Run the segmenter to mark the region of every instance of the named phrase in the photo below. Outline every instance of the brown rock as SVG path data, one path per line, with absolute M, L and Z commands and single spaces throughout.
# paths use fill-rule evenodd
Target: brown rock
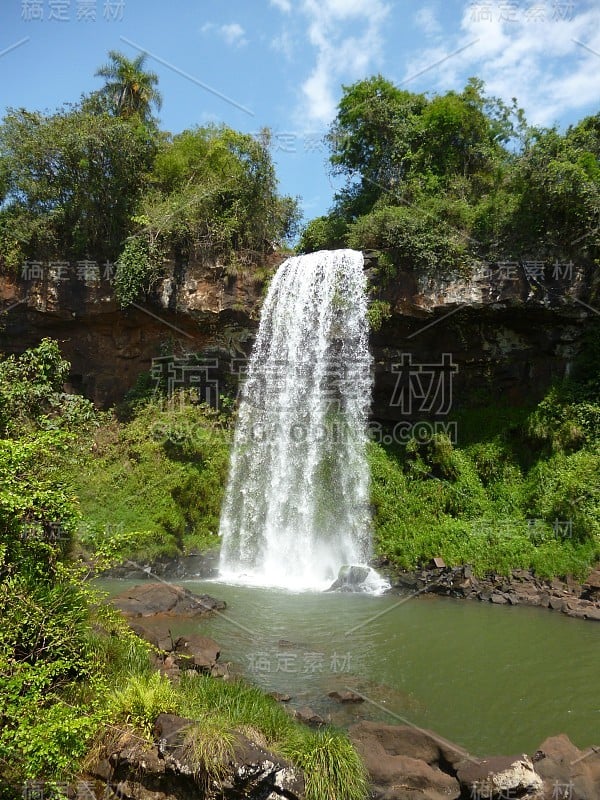
M 312 726 L 320 726 L 325 724 L 325 720 L 310 707 L 303 707 L 295 711 L 294 716 L 302 723 Z
M 220 647 L 212 638 L 196 635 L 189 635 L 191 636 L 178 638 L 175 644 L 174 651 L 176 655 L 176 662 L 180 668 L 191 668 L 200 671 L 210 672 L 211 668 L 215 666 L 220 656 Z
M 156 634 L 143 626 L 132 622 L 129 626 L 138 637 L 148 642 L 153 646 L 159 649 L 159 640 Z
M 269 693 L 269 695 L 279 702 L 286 703 L 290 701 L 291 697 L 290 695 L 274 691 Z
M 543 780 L 536 771 L 530 758 L 526 755 L 507 757 L 494 757 L 483 759 L 478 763 L 470 761 L 459 765 L 457 775 L 460 784 L 467 796 L 498 797 L 504 796 L 508 797 L 539 796 L 543 787 Z
M 328 693 L 328 696 L 333 699 L 340 703 L 360 703 L 364 702 L 364 698 L 360 695 L 354 692 L 348 690 L 346 691 L 333 691 Z
M 583 586 L 596 590 L 600 590 L 600 568 L 595 568 L 597 569 L 592 570 L 585 581 Z
M 460 763 L 468 754 L 462 749 L 428 731 L 407 726 L 393 726 L 375 722 L 363 721 L 351 727 L 349 733 L 352 742 L 363 759 L 371 777 L 377 797 L 402 800 L 406 799 L 427 798 L 431 800 L 446 800 L 460 797 L 460 787 L 454 775 L 454 765 Z
M 225 680 L 230 679 L 230 672 L 228 664 L 218 663 L 211 666 L 210 671 L 210 675 L 215 678 L 221 678 Z
M 208 595 L 197 595 L 182 587 L 174 584 L 162 583 L 152 583 L 135 586 L 110 599 L 112 603 L 127 616 L 140 617 L 149 617 L 159 615 L 180 615 L 191 616 L 205 614 L 211 611 L 224 609 L 227 605 L 222 601 L 216 600 Z
M 566 735 L 562 734 L 546 740 L 541 744 L 535 756 L 536 760 L 535 766 L 537 771 L 544 780 L 545 786 L 545 798 L 553 798 L 557 797 L 562 800 L 561 789 L 568 800 L 596 800 L 600 795 L 600 754 L 596 754 L 592 749 L 583 752 L 574 745 Z
M 587 600 L 571 599 L 564 602 L 562 612 L 569 616 L 582 619 L 587 619 L 600 621 L 600 606 Z

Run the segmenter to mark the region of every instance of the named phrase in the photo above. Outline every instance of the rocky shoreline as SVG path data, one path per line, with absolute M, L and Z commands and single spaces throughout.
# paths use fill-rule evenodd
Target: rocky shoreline
M 583 582 L 578 582 L 571 578 L 546 580 L 537 577 L 529 571 L 520 569 L 513 570 L 510 576 L 491 575 L 477 578 L 469 566 L 450 567 L 434 566 L 414 572 L 389 572 L 389 565 L 380 562 L 377 567 L 388 571 L 388 577 L 392 585 L 392 591 L 399 592 L 430 593 L 445 596 L 511 606 L 523 605 L 544 608 L 560 612 L 570 617 L 589 620 L 600 621 L 600 568 L 593 569 Z
M 370 780 L 369 800 L 598 800 L 600 796 L 600 747 L 579 750 L 564 734 L 546 739 L 533 753 L 478 758 L 433 732 L 411 725 L 390 725 L 377 721 L 362 720 L 350 726 L 347 734 L 365 764 Z M 102 749 L 84 777 L 88 784 L 105 787 L 118 797 L 130 800 L 187 800 L 196 797 L 208 800 L 279 800 L 306 800 L 306 788 L 303 773 L 288 761 L 272 753 L 246 731 L 237 735 L 230 755 L 224 755 L 217 780 L 193 762 L 190 736 L 194 736 L 194 721 L 163 712 L 156 717 L 153 743 L 143 742 L 126 730 Z M 181 615 L 198 618 L 225 610 L 225 604 L 206 595 L 197 595 L 174 584 L 145 582 L 114 597 L 111 602 L 123 612 L 135 632 L 152 643 L 157 650 L 155 666 L 176 683 L 184 670 L 228 681 L 229 670 L 219 662 L 220 648 L 213 640 L 199 636 L 182 637 L 158 636 L 155 623 Z M 538 586 L 524 576 L 514 575 L 504 585 L 491 579 L 476 580 L 462 569 L 437 568 L 417 574 L 402 573 L 396 577 L 395 590 L 429 591 L 494 602 L 491 597 L 512 594 L 531 599 L 549 588 L 545 584 Z M 316 728 L 324 724 L 322 719 L 308 708 L 291 713 L 301 722 Z M 329 697 L 341 703 L 360 703 L 361 696 L 352 692 L 332 692 Z M 584 593 L 600 588 L 587 582 L 578 587 Z M 287 703 L 289 695 L 274 696 L 274 702 Z M 548 596 L 553 597 L 563 589 L 555 584 Z M 572 585 L 567 602 L 576 594 Z M 532 600 L 528 605 L 543 605 Z M 594 601 L 579 597 L 583 603 Z
M 566 800 L 597 800 L 600 795 L 600 753 L 596 750 L 581 752 L 564 734 L 546 739 L 531 757 L 527 754 L 476 759 L 429 730 L 364 721 L 351 727 L 348 735 L 365 763 L 370 779 L 369 800 Z M 197 798 L 212 800 L 306 800 L 304 775 L 288 761 L 274 754 L 241 733 L 236 736 L 231 753 L 219 766 L 217 778 L 201 770 L 191 756 L 194 721 L 171 714 L 158 714 L 154 727 L 154 743 L 145 743 L 126 731 L 88 768 L 84 783 L 107 787 L 115 797 L 130 800 L 190 800 Z
M 539 578 L 529 570 L 514 569 L 509 576 L 493 574 L 483 577 L 476 577 L 470 566 L 447 567 L 435 559 L 440 564 L 414 571 L 397 570 L 389 561 L 378 559 L 372 565 L 390 581 L 392 593 L 413 593 L 417 595 L 428 593 L 461 599 L 475 600 L 501 605 L 538 607 L 560 612 L 570 617 L 600 622 L 600 564 L 591 570 L 585 580 L 580 582 L 568 576 L 564 579 L 556 578 L 550 580 Z M 151 563 L 127 562 L 104 573 L 102 577 L 134 580 L 147 579 L 175 580 L 204 579 L 215 578 L 218 573 L 218 551 L 161 559 Z

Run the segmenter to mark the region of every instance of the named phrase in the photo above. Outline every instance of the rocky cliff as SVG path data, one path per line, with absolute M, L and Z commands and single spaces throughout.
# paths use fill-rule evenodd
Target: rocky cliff
M 471 277 L 442 280 L 406 272 L 386 279 L 374 258 L 367 253 L 365 263 L 372 299 L 382 311 L 380 328 L 370 334 L 375 366 L 373 418 L 390 421 L 424 418 L 446 420 L 457 408 L 500 401 L 516 405 L 537 401 L 552 381 L 567 376 L 596 315 L 591 271 L 568 264 L 507 263 L 483 267 Z M 187 353 L 202 353 L 227 385 L 235 381 L 257 325 L 267 280 L 284 257 L 273 255 L 258 272 L 235 270 L 219 264 L 171 265 L 146 302 L 122 311 L 114 299 L 109 268 L 85 271 L 72 265 L 57 272 L 48 264 L 25 270 L 18 276 L 0 275 L 0 351 L 20 353 L 46 336 L 57 339 L 72 368 L 69 388 L 82 392 L 103 407 L 118 401 L 154 360 L 173 352 L 183 364 Z

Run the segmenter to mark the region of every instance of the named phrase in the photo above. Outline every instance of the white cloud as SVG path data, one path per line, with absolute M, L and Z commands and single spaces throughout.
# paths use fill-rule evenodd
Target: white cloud
M 334 118 L 340 83 L 354 81 L 366 76 L 374 63 L 378 60 L 382 47 L 382 28 L 389 9 L 383 0 L 303 0 L 302 9 L 308 20 L 307 37 L 316 52 L 316 61 L 310 74 L 301 87 L 303 100 L 301 112 L 305 125 L 310 126 L 315 124 L 326 125 Z
M 240 46 L 247 43 L 247 39 L 245 37 L 245 32 L 243 27 L 237 23 L 232 23 L 230 24 L 222 25 L 220 28 L 220 32 L 227 44 L 235 46 Z
M 270 0 L 271 5 L 272 5 L 280 10 L 285 13 L 291 13 L 292 7 L 290 0 Z
M 592 103 L 600 104 L 600 87 L 597 79 L 600 69 L 600 8 L 595 3 L 583 8 L 576 5 L 570 19 L 553 19 L 551 6 L 546 6 L 546 16 L 537 20 L 529 18 L 524 7 L 520 6 L 513 19 L 501 19 L 497 12 L 491 19 L 479 19 L 473 12 L 474 5 L 470 2 L 463 12 L 459 36 L 424 51 L 407 65 L 405 81 L 423 70 L 423 79 L 408 83 L 407 88 L 424 84 L 440 91 L 462 88 L 468 75 L 476 75 L 485 81 L 488 94 L 502 97 L 507 102 L 514 96 L 525 110 L 529 121 L 534 124 L 548 125 Z M 577 44 L 574 40 L 582 42 L 595 53 Z M 443 63 L 435 64 L 453 52 Z
M 426 34 L 426 36 L 435 36 L 441 32 L 441 26 L 433 9 L 427 6 L 424 6 L 417 11 L 413 18 L 416 26 Z
M 288 60 L 292 59 L 294 50 L 292 38 L 290 32 L 287 30 L 283 30 L 280 34 L 272 39 L 269 46 L 276 52 L 281 54 Z
M 240 47 L 248 43 L 245 35 L 245 29 L 238 23 L 234 23 L 219 25 L 214 23 L 208 22 L 202 26 L 201 31 L 204 34 L 214 32 L 218 35 L 230 46 Z

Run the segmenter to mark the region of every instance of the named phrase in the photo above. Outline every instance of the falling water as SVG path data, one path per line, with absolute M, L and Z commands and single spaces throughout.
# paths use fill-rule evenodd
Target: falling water
M 279 267 L 265 301 L 241 401 L 220 528 L 222 543 L 220 567 L 221 578 L 251 584 L 298 589 L 324 589 L 336 578 L 341 565 L 365 564 L 370 554 L 369 474 L 366 460 L 367 420 L 371 390 L 371 360 L 368 348 L 365 281 L 361 252 L 339 249 L 290 258 Z

